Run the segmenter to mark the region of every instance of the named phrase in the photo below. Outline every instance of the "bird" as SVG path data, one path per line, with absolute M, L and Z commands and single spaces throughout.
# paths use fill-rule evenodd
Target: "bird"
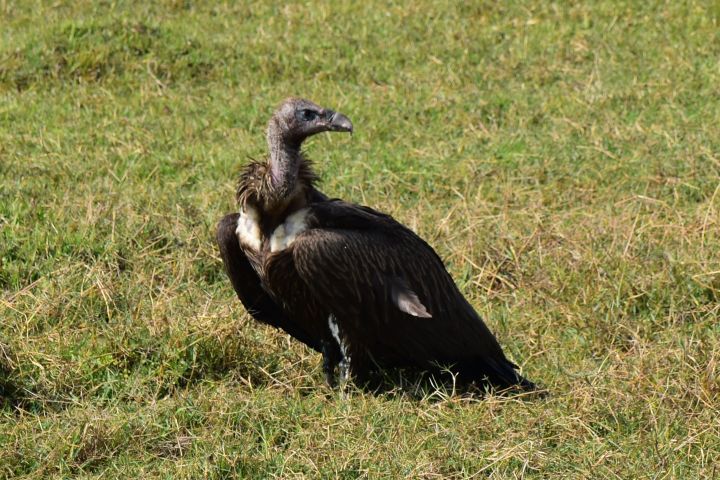
M 291 97 L 281 103 L 269 120 L 266 134 L 269 152 L 266 161 L 251 161 L 240 175 L 235 196 L 240 210 L 221 219 L 216 232 L 221 258 L 237 296 L 255 320 L 279 328 L 322 355 L 325 379 L 332 388 L 353 381 L 362 385 L 373 371 L 396 367 L 449 372 L 465 383 L 478 382 L 499 389 L 535 390 L 535 384 L 518 373 L 518 366 L 507 358 L 494 335 L 460 291 L 435 250 L 417 234 L 387 214 L 361 205 L 329 197 L 317 189 L 318 178 L 301 148 L 305 139 L 322 132 L 354 132 L 349 117 L 306 99 Z

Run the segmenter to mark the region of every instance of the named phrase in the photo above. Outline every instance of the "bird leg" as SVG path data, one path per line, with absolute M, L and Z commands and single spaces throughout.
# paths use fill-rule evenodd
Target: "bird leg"
M 342 355 L 338 345 L 333 340 L 322 340 L 323 370 L 327 384 L 330 388 L 335 389 L 337 386 L 335 371 L 341 361 Z
M 328 322 L 329 332 L 332 338 L 329 342 L 333 344 L 333 350 L 335 354 L 334 361 L 336 362 L 331 366 L 333 375 L 333 382 L 327 382 L 335 389 L 334 374 L 335 365 L 338 367 L 339 385 L 341 391 L 344 391 L 345 386 L 350 377 L 351 371 L 351 361 L 347 346 L 335 316 L 332 313 L 328 318 Z M 327 377 L 328 370 L 325 372 Z
M 350 357 L 343 355 L 338 365 L 339 377 L 339 381 L 342 389 L 345 386 L 350 377 Z

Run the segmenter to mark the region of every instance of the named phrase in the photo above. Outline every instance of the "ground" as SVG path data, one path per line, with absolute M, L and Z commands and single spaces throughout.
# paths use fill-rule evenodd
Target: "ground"
M 322 1 L 287 5 L 264 2 L 0 2 L 0 477 L 35 478 L 692 478 L 720 476 L 720 323 L 720 9 L 716 2 L 599 1 L 595 2 L 342 2 Z M 396 390 L 377 394 L 351 390 L 346 399 L 324 387 L 320 356 L 248 317 L 232 292 L 213 242 L 214 224 L 234 208 L 233 189 L 242 164 L 265 155 L 264 126 L 275 105 L 288 95 L 300 95 L 349 115 L 355 126 L 355 136 L 325 134 L 312 139 L 306 153 L 315 160 L 326 193 L 386 210 L 435 246 L 460 287 L 525 375 L 550 390 L 547 398 L 458 396 L 446 388 L 418 388 L 399 381 Z

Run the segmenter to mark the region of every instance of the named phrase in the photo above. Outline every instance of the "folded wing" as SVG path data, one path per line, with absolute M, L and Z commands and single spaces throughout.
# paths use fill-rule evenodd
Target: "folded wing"
M 295 265 L 301 277 L 317 300 L 328 305 L 340 324 L 357 336 L 373 358 L 382 364 L 427 366 L 435 363 L 452 364 L 462 373 L 473 378 L 487 377 L 499 386 L 508 386 L 525 381 L 515 371 L 516 366 L 507 360 L 494 336 L 459 291 L 434 250 L 417 235 L 388 216 L 369 209 L 337 200 L 313 206 L 311 228 L 299 237 L 293 246 Z

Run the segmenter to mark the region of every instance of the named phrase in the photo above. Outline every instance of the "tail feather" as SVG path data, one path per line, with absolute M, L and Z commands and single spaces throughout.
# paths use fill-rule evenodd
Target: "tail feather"
M 503 389 L 508 388 L 518 388 L 524 391 L 534 391 L 539 388 L 531 381 L 525 378 L 516 371 L 517 366 L 506 359 L 484 359 L 474 365 L 473 372 L 473 377 L 479 380 L 486 377 L 493 386 Z

